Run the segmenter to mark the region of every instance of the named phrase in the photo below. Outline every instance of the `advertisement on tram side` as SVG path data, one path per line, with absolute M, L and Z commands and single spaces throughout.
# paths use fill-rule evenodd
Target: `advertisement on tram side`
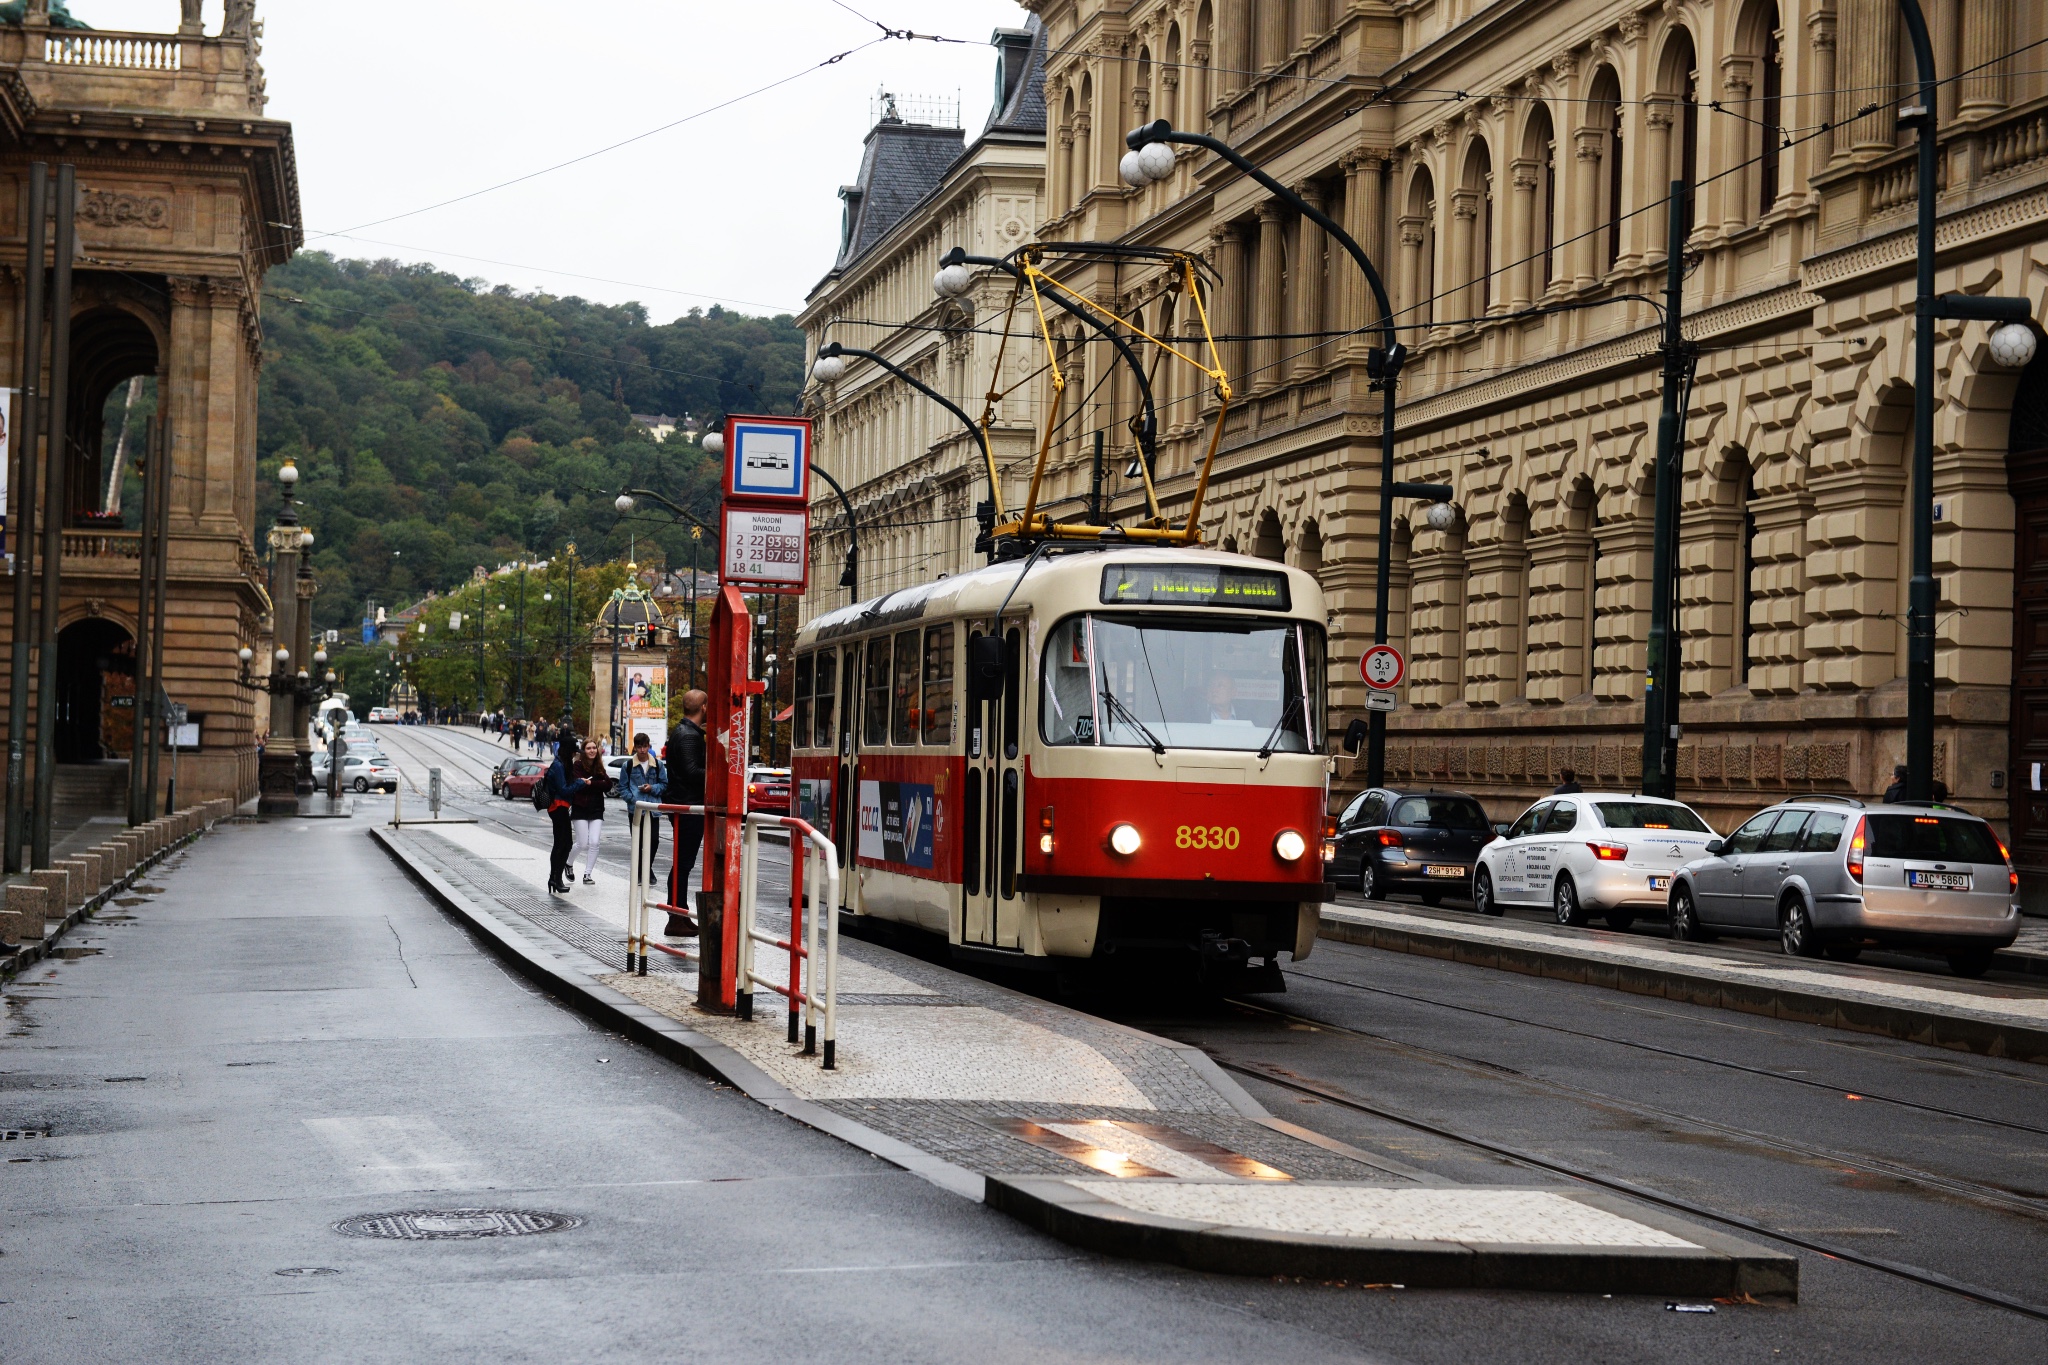
M 858 853 L 860 857 L 927 870 L 934 867 L 935 796 L 932 785 L 889 781 L 862 780 L 859 785 L 858 812 Z

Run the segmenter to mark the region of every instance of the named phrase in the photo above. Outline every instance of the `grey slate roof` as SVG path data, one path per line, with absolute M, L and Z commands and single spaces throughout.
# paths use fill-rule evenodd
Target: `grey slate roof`
M 934 127 L 887 118 L 869 130 L 858 178 L 840 192 L 848 200 L 849 230 L 828 278 L 855 262 L 938 190 L 949 170 L 967 153 L 964 133 L 959 129 Z M 1043 86 L 1047 38 L 1041 21 L 1033 14 L 1026 23 L 1032 39 L 1027 66 L 1000 109 L 995 110 L 977 140 L 1043 140 L 1047 126 Z

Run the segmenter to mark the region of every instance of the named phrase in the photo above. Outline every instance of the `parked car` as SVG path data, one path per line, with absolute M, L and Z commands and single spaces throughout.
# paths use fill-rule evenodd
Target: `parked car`
M 490 786 L 493 794 L 505 795 L 505 782 L 509 774 L 524 760 L 518 754 L 511 754 L 501 759 L 491 773 Z
M 1789 799 L 1751 818 L 1725 840 L 1714 840 L 1676 876 L 1670 895 L 1670 932 L 1678 939 L 1707 939 L 1719 932 L 1778 936 L 1788 956 L 1853 960 L 1867 944 L 1921 948 L 1944 954 L 1956 974 L 1974 978 L 1988 969 L 1995 951 L 2012 943 L 2019 930 L 2018 880 L 2007 849 L 1984 819 L 1945 804 L 1911 802 L 1870 809 L 1851 798 L 1806 797 Z
M 357 792 L 366 792 L 373 788 L 394 793 L 399 785 L 399 773 L 384 760 L 349 752 L 342 759 L 342 786 Z M 331 765 L 325 754 L 315 760 L 313 774 L 316 784 L 325 785 Z
M 1625 793 L 1594 793 L 1549 797 L 1533 805 L 1481 852 L 1473 877 L 1473 902 L 1481 914 L 1499 915 L 1507 905 L 1549 905 L 1559 924 L 1584 925 L 1594 914 L 1603 914 L 1610 929 L 1625 930 L 1640 916 L 1665 914 L 1676 872 L 1704 854 L 1715 833 L 1697 813 L 1683 803 Z
M 748 769 L 747 803 L 749 809 L 767 814 L 788 815 L 791 809 L 791 774 L 789 769 L 758 766 Z
M 367 716 L 368 723 L 396 723 L 398 719 L 398 714 L 394 707 L 372 707 Z
M 543 778 L 549 765 L 548 761 L 534 758 L 516 759 L 509 770 L 504 773 L 500 787 L 501 793 L 509 800 L 531 799 L 533 789 Z
M 1418 893 L 1426 904 L 1437 905 L 1447 893 L 1464 894 L 1479 851 L 1496 833 L 1479 801 L 1464 792 L 1431 790 L 1371 788 L 1357 796 L 1337 818 L 1330 874 L 1338 886 L 1356 890 L 1371 898 L 1397 892 Z

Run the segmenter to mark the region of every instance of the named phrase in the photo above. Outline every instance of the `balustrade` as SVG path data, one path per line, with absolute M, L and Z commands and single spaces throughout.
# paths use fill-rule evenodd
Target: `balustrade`
M 140 532 L 123 531 L 67 530 L 61 533 L 62 547 L 61 552 L 65 560 L 88 559 L 140 561 Z
M 47 35 L 44 40 L 44 61 L 52 65 L 102 67 L 134 70 L 177 71 L 182 69 L 183 42 L 175 36 L 76 32 Z

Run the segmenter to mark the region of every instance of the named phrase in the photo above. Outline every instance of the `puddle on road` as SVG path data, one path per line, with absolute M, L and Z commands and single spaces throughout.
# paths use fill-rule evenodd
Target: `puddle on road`
M 49 953 L 46 957 L 67 960 L 76 960 L 84 957 L 102 954 L 104 950 L 98 947 L 83 946 L 61 947 Z
M 147 904 L 150 898 L 145 897 L 125 897 L 116 899 L 112 902 L 117 906 L 132 907 Z

